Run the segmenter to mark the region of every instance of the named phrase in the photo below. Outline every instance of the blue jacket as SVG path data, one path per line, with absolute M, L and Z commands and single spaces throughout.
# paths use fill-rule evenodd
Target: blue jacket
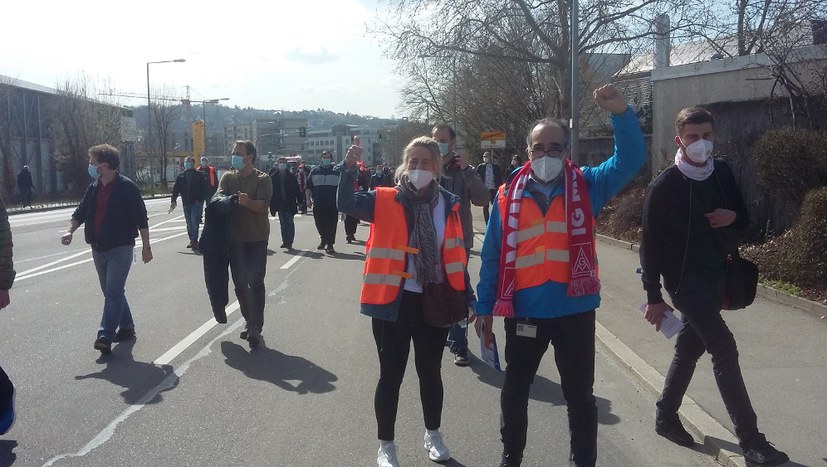
M 354 192 L 353 188 L 356 175 L 356 169 L 345 170 L 341 162 L 337 167 L 340 174 L 337 197 L 337 207 L 339 211 L 367 222 L 373 222 L 376 197 L 376 190 Z M 361 304 L 361 313 L 371 317 L 393 322 L 397 320 L 403 288 L 401 285 L 395 301 L 385 305 Z M 445 219 L 449 217 L 452 207 L 461 203 L 459 197 L 438 186 L 441 195 L 445 202 Z M 408 235 L 410 236 L 413 223 L 413 214 L 406 198 L 398 194 L 395 199 L 403 205 L 407 224 Z M 469 305 L 474 306 L 476 301 L 470 282 L 470 278 L 466 270 L 465 276 L 466 288 L 466 295 L 469 301 Z
M 612 156 L 597 167 L 583 167 L 582 171 L 588 187 L 593 217 L 596 218 L 606 203 L 631 180 L 646 161 L 646 147 L 637 117 L 632 109 L 628 108 L 624 114 L 611 116 L 614 129 L 615 150 Z M 547 280 L 545 284 L 516 291 L 514 298 L 515 316 L 519 318 L 553 318 L 585 312 L 595 309 L 600 306 L 600 295 L 596 294 L 570 298 L 567 294 L 567 284 Z M 502 241 L 502 224 L 498 203 L 493 204 L 481 252 L 482 264 L 477 292 L 478 296 L 477 311 L 478 315 L 491 315 L 498 296 L 498 279 Z M 562 183 L 553 194 L 551 198 L 565 195 Z M 522 196 L 533 199 L 527 189 Z

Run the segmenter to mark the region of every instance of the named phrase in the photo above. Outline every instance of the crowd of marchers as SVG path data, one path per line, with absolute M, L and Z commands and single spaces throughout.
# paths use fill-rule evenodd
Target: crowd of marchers
M 594 102 L 612 117 L 615 153 L 600 165 L 579 167 L 572 162 L 570 131 L 564 121 L 547 118 L 535 122 L 526 138 L 525 156 L 513 155 L 510 168 L 496 166 L 487 152 L 476 168 L 456 145 L 456 132 L 443 123 L 406 145 L 400 167 L 365 168 L 358 136 L 339 161 L 331 151 L 322 152 L 320 165 L 311 169 L 281 157 L 268 175 L 257 169 L 257 151 L 251 141 L 239 141 L 232 147 L 231 169 L 219 179 L 207 160 L 187 159 L 173 189 L 170 212 L 181 195 L 190 248 L 202 253 L 205 283 L 216 321 L 226 324 L 230 277 L 245 322 L 241 336 L 253 351 L 261 345 L 265 311 L 265 277 L 271 215 L 278 217 L 283 250 L 294 250 L 294 215 L 312 210 L 321 248 L 334 258 L 338 221 L 343 214 L 346 240 L 353 243 L 359 221 L 370 223 L 360 294 L 361 313 L 370 318 L 380 373 L 373 398 L 379 444 L 376 461 L 380 467 L 399 466 L 395 430 L 401 386 L 413 342 L 425 432 L 422 443 L 429 459 L 439 463 L 452 458 L 440 428 L 444 402 L 441 362 L 446 341 L 457 366 L 468 365 L 467 325 L 472 323 L 484 346 L 493 346 L 493 317 L 504 317 L 506 368 L 500 397 L 501 467 L 522 465 L 528 434 L 528 402 L 532 383 L 547 349 L 552 347 L 568 414 L 571 466 L 594 466 L 597 462 L 597 410 L 595 396 L 595 311 L 600 305 L 600 285 L 594 224 L 601 210 L 635 175 L 646 161 L 646 147 L 636 114 L 619 91 L 609 84 L 593 91 Z M 658 328 L 673 307 L 680 311 L 683 327 L 677 335 L 674 355 L 655 409 L 654 430 L 679 446 L 694 446 L 695 438 L 684 429 L 678 413 L 699 358 L 706 352 L 712 354 L 713 371 L 746 461 L 761 465 L 778 465 L 790 460 L 762 435 L 742 377 L 734 336 L 721 316 L 728 256 L 737 251 L 739 233 L 748 225 L 748 214 L 729 166 L 712 157 L 715 136 L 713 115 L 703 108 L 687 107 L 675 117 L 675 162 L 652 182 L 646 194 L 640 255 L 646 320 Z M 103 312 L 93 347 L 106 356 L 115 342 L 136 338 L 135 323 L 123 290 L 139 236 L 143 263 L 153 260 L 146 209 L 136 184 L 119 173 L 119 150 L 104 144 L 89 149 L 89 185 L 60 242 L 69 246 L 76 228 L 85 223 L 84 240 L 89 244 L 104 297 Z M 0 202 L 0 308 L 9 304 L 8 291 L 14 278 L 11 259 L 11 235 L 4 206 Z M 483 207 L 487 227 L 480 252 L 480 277 L 470 278 L 467 265 L 473 241 L 471 203 Z M 0 368 L 0 434 L 8 430 L 14 420 L 14 386 Z M 198 236 L 203 211 L 204 229 Z

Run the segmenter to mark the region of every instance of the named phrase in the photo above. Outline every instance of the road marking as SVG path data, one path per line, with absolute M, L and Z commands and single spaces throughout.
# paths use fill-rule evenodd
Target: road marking
M 284 270 L 288 269 L 302 258 L 302 257 L 307 255 L 308 251 L 306 250 L 299 250 L 299 254 L 295 256 L 282 266 L 279 269 Z
M 194 343 L 211 329 L 218 324 L 216 320 L 212 318 L 193 331 L 192 333 L 176 344 L 152 363 L 156 365 L 166 365 L 179 355 L 187 348 Z M 226 313 L 228 317 L 236 310 L 240 308 L 238 300 L 226 308 Z
M 212 347 L 216 342 L 237 330 L 242 324 L 243 320 L 238 320 L 202 348 L 198 353 L 182 364 L 157 385 L 149 391 L 134 404 L 130 405 L 113 420 L 90 441 L 85 446 L 75 453 L 62 454 L 52 458 L 45 463 L 43 467 L 48 467 L 63 459 L 82 457 L 106 442 L 114 435 L 118 425 L 125 421 L 134 413 L 138 411 L 157 397 L 160 393 L 174 388 L 194 362 L 212 353 Z
M 130 405 L 123 411 L 81 449 L 75 453 L 62 454 L 49 459 L 43 466 L 48 467 L 63 459 L 78 457 L 82 457 L 105 443 L 114 436 L 117 426 L 128 419 L 132 414 L 138 411 L 158 396 L 161 392 L 175 388 L 194 362 L 210 354 L 212 346 L 217 342 L 235 331 L 242 326 L 244 319 L 239 319 L 208 343 L 195 355 L 183 363 L 157 385 L 149 391 L 134 404 Z M 154 365 L 167 365 L 176 357 L 194 343 L 207 332 L 218 324 L 214 319 L 210 319 L 154 361 Z M 288 273 L 284 280 L 276 288 L 276 292 L 284 290 L 289 279 L 297 269 Z M 227 308 L 228 318 L 239 306 L 237 300 Z
M 91 256 L 91 248 L 78 253 L 71 255 L 67 257 L 20 273 L 16 276 L 15 280 L 18 281 L 54 272 L 74 266 L 90 262 L 94 259 Z M 60 266 L 50 269 L 44 269 L 86 254 L 90 254 L 89 258 L 76 262 Z M 150 241 L 150 245 L 162 242 L 182 236 L 187 235 L 187 232 L 181 232 L 181 233 L 158 239 L 153 239 Z M 143 247 L 137 244 L 134 249 L 140 249 Z

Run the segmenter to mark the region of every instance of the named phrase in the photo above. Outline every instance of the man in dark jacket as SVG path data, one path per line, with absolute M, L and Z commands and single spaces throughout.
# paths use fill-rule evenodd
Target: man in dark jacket
M 205 200 L 208 196 L 208 186 L 206 181 L 202 175 L 194 169 L 194 158 L 190 156 L 185 159 L 184 166 L 184 172 L 178 175 L 174 184 L 171 198 L 170 211 L 174 210 L 177 204 L 177 199 L 180 192 L 182 200 L 188 235 L 190 241 L 187 247 L 196 252 L 198 244 L 198 232 Z
M 375 173 L 371 177 L 370 182 L 369 189 L 372 190 L 378 187 L 391 187 L 395 186 L 394 179 L 393 175 L 388 167 L 383 164 L 379 164 L 381 165 L 377 165 Z
M 284 157 L 279 157 L 277 165 L 271 170 L 269 174 L 273 189 L 270 201 L 269 208 L 271 216 L 275 216 L 278 213 L 281 231 L 282 243 L 280 247 L 292 252 L 295 233 L 294 216 L 298 211 L 297 206 L 299 194 L 299 186 L 297 178 L 288 168 L 287 159 Z
M 648 321 L 659 328 L 665 312 L 672 308 L 663 301 L 660 278 L 674 305 L 681 313 L 684 326 L 677 336 L 673 360 L 666 376 L 663 391 L 657 403 L 655 429 L 658 434 L 682 446 L 694 446 L 694 439 L 682 426 L 677 413 L 689 385 L 699 358 L 707 351 L 712 355 L 713 371 L 725 406 L 731 418 L 747 463 L 763 465 L 779 465 L 788 461 L 789 457 L 772 446 L 758 429 L 756 416 L 747 393 L 740 367 L 735 339 L 721 315 L 724 293 L 724 280 L 728 255 L 737 252 L 737 234 L 749 225 L 748 213 L 732 173 L 725 162 L 712 160 L 714 132 L 712 115 L 703 108 L 694 107 L 682 110 L 677 117 L 675 142 L 678 147 L 674 165 L 663 171 L 648 188 L 644 203 L 640 257 L 643 268 L 642 281 L 648 297 L 644 315 Z
M 461 198 L 460 213 L 466 251 L 466 257 L 470 258 L 470 250 L 473 245 L 474 238 L 471 205 L 486 206 L 490 203 L 490 195 L 482 180 L 469 164 L 465 155 L 456 151 L 456 134 L 453 128 L 446 124 L 439 124 L 432 128 L 432 136 L 439 144 L 442 157 L 443 175 L 439 180 L 440 186 Z M 468 366 L 468 346 L 466 329 L 456 322 L 451 328 L 448 338 L 450 349 L 454 356 L 454 363 L 459 366 Z
M 490 194 L 492 205 L 497 195 L 497 190 L 503 182 L 501 169 L 498 165 L 492 162 L 491 155 L 487 150 L 483 155 L 483 163 L 477 166 L 476 170 L 478 175 L 484 183 Z M 483 207 L 483 211 L 485 223 L 488 224 L 489 214 L 489 210 L 490 204 L 486 203 Z
M 31 173 L 28 165 L 24 165 L 17 177 L 17 183 L 20 194 L 22 207 L 31 206 L 33 190 L 33 182 Z
M 313 169 L 308 176 L 307 187 L 311 195 L 310 206 L 312 206 L 315 224 L 320 237 L 320 243 L 317 248 L 326 250 L 327 254 L 336 254 L 334 248 L 338 218 L 338 211 L 336 205 L 336 195 L 340 173 L 333 168 L 333 154 L 329 151 L 323 151 L 321 155 L 321 165 Z
M 89 175 L 96 179 L 87 189 L 80 203 L 72 215 L 68 230 L 61 238 L 62 245 L 70 245 L 75 231 L 81 224 L 85 224 L 84 234 L 86 242 L 91 245 L 92 255 L 104 297 L 104 308 L 94 347 L 104 355 L 111 353 L 111 343 L 135 337 L 133 317 L 125 296 L 125 284 L 133 258 L 135 239 L 140 233 L 142 244 L 142 259 L 145 264 L 153 259 L 151 251 L 146 208 L 137 185 L 131 180 L 118 173 L 119 161 L 119 151 L 111 145 L 103 144 L 89 148 Z

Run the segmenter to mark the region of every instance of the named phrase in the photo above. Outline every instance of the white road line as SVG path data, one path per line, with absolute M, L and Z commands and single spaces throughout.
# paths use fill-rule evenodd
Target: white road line
M 22 272 L 16 276 L 15 280 L 18 281 L 58 271 L 70 267 L 86 263 L 92 261 L 91 254 L 91 250 L 88 249 L 81 252 L 74 254 L 62 259 Z M 77 257 L 87 254 L 91 257 L 74 263 L 64 265 L 50 269 L 44 269 Z M 158 239 L 152 239 L 149 244 L 155 244 L 182 236 L 187 235 L 187 232 L 181 232 L 181 233 Z M 139 244 L 134 247 L 136 249 L 143 248 Z
M 304 256 L 308 254 L 308 250 L 300 250 L 298 255 L 295 256 L 282 266 L 279 269 L 284 270 L 288 269 L 297 262 Z
M 90 441 L 77 452 L 58 455 L 48 460 L 43 466 L 48 467 L 63 459 L 78 457 L 82 457 L 108 441 L 115 433 L 117 426 L 128 419 L 132 414 L 138 411 L 164 391 L 173 389 L 194 362 L 210 354 L 213 345 L 242 326 L 243 318 L 234 323 L 204 346 L 198 353 L 183 363 L 161 382 L 149 391 L 134 404 L 130 405 L 113 420 Z M 166 365 L 195 342 L 218 323 L 212 318 L 175 345 L 152 363 L 156 365 Z M 286 284 L 289 278 L 298 269 L 293 269 L 276 288 L 276 292 L 286 289 Z M 238 307 L 237 301 L 227 307 L 228 318 Z
M 237 330 L 242 324 L 243 320 L 238 320 L 215 338 L 208 343 L 194 356 L 182 364 L 157 385 L 149 391 L 134 404 L 130 405 L 82 448 L 78 452 L 58 455 L 50 459 L 43 465 L 48 467 L 53 465 L 60 460 L 77 457 L 82 457 L 106 442 L 114 435 L 118 425 L 125 421 L 134 413 L 156 398 L 162 392 L 175 388 L 176 384 L 190 368 L 193 363 L 210 354 L 212 346 L 218 341 Z
M 212 318 L 206 322 L 155 360 L 152 364 L 159 365 L 166 365 L 183 352 L 183 351 L 194 343 L 211 329 L 218 324 L 216 320 Z M 226 308 L 226 313 L 228 317 L 236 310 L 239 309 L 239 304 L 237 300 Z

